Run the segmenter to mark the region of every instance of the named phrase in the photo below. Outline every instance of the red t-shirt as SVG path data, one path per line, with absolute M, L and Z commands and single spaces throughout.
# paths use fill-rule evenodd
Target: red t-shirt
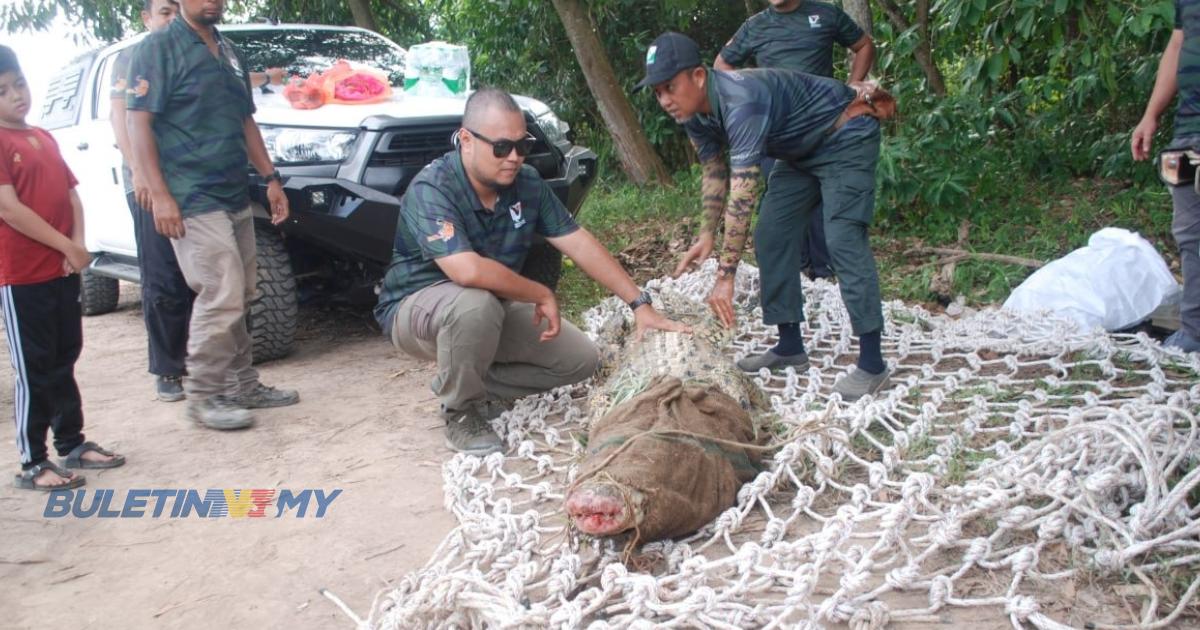
M 10 185 L 15 188 L 18 199 L 58 231 L 70 237 L 74 222 L 69 192 L 78 182 L 63 159 L 55 141 L 49 133 L 39 128 L 15 129 L 0 127 L 0 185 Z M 22 234 L 0 219 L 0 286 L 31 284 L 45 282 L 63 276 L 63 254 Z

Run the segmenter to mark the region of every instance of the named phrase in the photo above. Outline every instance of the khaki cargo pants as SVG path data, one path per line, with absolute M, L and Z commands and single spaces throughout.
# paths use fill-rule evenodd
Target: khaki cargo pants
M 187 349 L 187 377 L 184 384 L 189 400 L 197 401 L 220 395 L 232 396 L 251 389 L 258 380 L 258 373 L 252 366 L 252 344 L 246 321 L 249 306 L 255 295 L 257 278 L 255 236 L 251 210 L 247 208 L 237 212 L 213 211 L 184 218 L 185 237 L 171 240 L 182 273 L 188 285 L 196 294 L 191 316 Z
M 403 299 L 390 331 L 393 344 L 408 355 L 437 362 L 437 373 L 430 386 L 447 410 L 461 410 L 470 404 L 490 398 L 513 399 L 582 381 L 594 374 L 599 362 L 598 351 L 594 343 L 578 328 L 563 319 L 558 337 L 543 343 L 539 338 L 544 326 L 534 327 L 534 305 L 499 299 L 490 291 L 463 287 L 448 281 L 425 288 Z

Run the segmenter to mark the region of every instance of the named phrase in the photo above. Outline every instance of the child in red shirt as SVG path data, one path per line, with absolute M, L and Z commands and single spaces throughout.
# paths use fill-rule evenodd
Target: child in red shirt
M 13 482 L 19 488 L 45 491 L 78 487 L 86 481 L 68 468 L 110 468 L 122 465 L 126 460 L 84 439 L 80 395 L 72 372 L 82 346 L 82 331 L 79 272 L 91 262 L 83 240 L 82 204 L 74 189 L 77 183 L 58 150 L 55 140 L 45 131 L 25 124 L 30 105 L 30 91 L 12 49 L 0 44 L 0 298 L 7 341 L 16 379 L 14 394 L 17 441 L 22 469 Z M 66 468 L 49 461 L 45 441 L 50 428 L 54 434 L 54 445 Z

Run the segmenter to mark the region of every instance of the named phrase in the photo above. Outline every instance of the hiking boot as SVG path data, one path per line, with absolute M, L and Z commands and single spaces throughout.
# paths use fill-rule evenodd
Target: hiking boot
M 161 375 L 156 377 L 156 396 L 159 401 L 166 402 L 176 402 L 184 400 L 186 397 L 182 385 L 182 376 L 165 376 Z
M 489 399 L 477 404 L 477 408 L 484 419 L 489 421 L 499 418 L 504 412 L 512 410 L 514 403 L 510 401 L 501 399 Z
M 866 395 L 874 395 L 884 384 L 890 375 L 890 371 L 886 369 L 881 373 L 876 375 L 857 367 L 852 372 L 839 380 L 834 386 L 833 391 L 841 395 L 843 402 L 853 402 Z
M 746 372 L 757 373 L 764 367 L 772 370 L 789 366 L 799 370 L 805 369 L 811 364 L 807 355 L 804 351 L 794 355 L 779 355 L 772 350 L 768 350 L 762 354 L 746 356 L 736 362 L 738 368 Z
M 442 416 L 446 423 L 445 434 L 447 446 L 456 451 L 481 456 L 503 451 L 503 443 L 476 405 L 468 405 L 464 411 L 442 410 Z
M 280 407 L 297 404 L 300 396 L 296 390 L 289 390 L 279 389 L 257 382 L 250 391 L 236 395 L 230 400 L 236 405 L 246 409 L 254 409 Z
M 1167 338 L 1163 343 L 1164 348 L 1177 348 L 1186 353 L 1196 352 L 1200 352 L 1200 340 L 1199 340 L 1182 330 L 1178 330 Z
M 248 410 L 233 403 L 228 399 L 222 396 L 215 396 L 201 400 L 189 400 L 187 404 L 186 415 L 192 422 L 205 427 L 217 430 L 235 430 L 247 428 L 254 424 L 254 418 Z

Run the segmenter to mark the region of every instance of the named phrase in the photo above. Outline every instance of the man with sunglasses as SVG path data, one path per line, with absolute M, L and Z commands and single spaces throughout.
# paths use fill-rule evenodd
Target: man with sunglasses
M 548 287 L 518 275 L 536 235 L 541 235 L 578 265 L 580 269 L 628 303 L 634 314 L 638 338 L 651 329 L 681 331 L 687 328 L 660 315 L 622 267 L 589 232 L 577 225 L 561 202 L 533 168 L 523 164 L 535 141 L 527 131 L 523 112 L 508 93 L 494 88 L 475 91 L 467 101 L 462 126 L 456 137 L 459 148 L 432 162 L 415 177 L 402 199 L 392 261 L 386 274 L 375 314 L 385 334 L 407 355 L 438 362 L 431 388 L 440 399 L 448 446 L 456 451 L 482 455 L 503 450 L 503 444 L 488 422 L 504 411 L 504 401 L 583 381 L 593 374 L 598 364 L 598 350 L 585 334 L 569 322 L 561 321 L 555 295 Z

